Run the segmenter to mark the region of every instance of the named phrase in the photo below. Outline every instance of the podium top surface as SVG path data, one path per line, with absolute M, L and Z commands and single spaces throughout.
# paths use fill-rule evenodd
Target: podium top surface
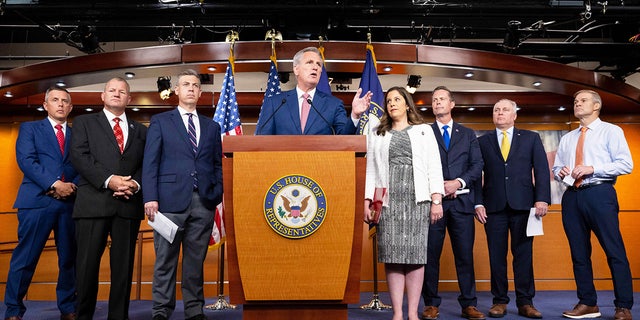
M 231 157 L 234 152 L 267 151 L 352 151 L 360 155 L 364 155 L 367 149 L 366 142 L 366 136 L 362 135 L 261 135 L 257 136 L 245 135 L 239 136 L 224 136 L 222 146 L 223 152 L 227 157 Z

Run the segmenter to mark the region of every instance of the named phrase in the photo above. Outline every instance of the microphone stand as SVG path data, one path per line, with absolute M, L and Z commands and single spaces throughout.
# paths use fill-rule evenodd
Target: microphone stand
M 224 255 L 225 249 L 225 243 L 222 243 L 219 248 L 219 263 L 218 286 L 218 299 L 215 303 L 210 305 L 206 305 L 204 308 L 211 310 L 222 310 L 235 309 L 236 306 L 227 302 L 225 298 L 224 291 L 224 269 L 225 253 Z
M 378 277 L 377 246 L 377 233 L 375 233 L 370 237 L 372 238 L 373 258 L 373 293 L 371 301 L 367 304 L 360 306 L 360 309 L 367 310 L 372 310 L 381 311 L 393 308 L 392 306 L 385 304 L 379 300 L 378 285 Z

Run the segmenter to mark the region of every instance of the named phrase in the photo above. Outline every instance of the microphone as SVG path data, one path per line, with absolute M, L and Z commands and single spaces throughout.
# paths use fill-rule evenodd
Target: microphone
M 336 134 L 334 129 L 330 122 L 328 122 L 326 118 L 318 111 L 312 102 L 313 101 L 309 98 L 307 98 L 307 102 L 311 107 L 321 118 L 324 122 L 328 125 L 332 132 L 332 136 Z
M 286 102 L 286 98 L 283 98 L 280 104 L 273 112 L 265 121 L 260 128 L 256 130 L 256 134 L 259 135 L 262 133 L 260 132 L 269 121 L 274 117 L 277 112 Z

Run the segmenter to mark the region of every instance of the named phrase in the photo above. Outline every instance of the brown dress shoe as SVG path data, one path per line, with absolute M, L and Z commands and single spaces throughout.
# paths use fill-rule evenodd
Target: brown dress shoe
M 632 320 L 632 316 L 630 310 L 631 309 L 624 308 L 620 308 L 616 307 L 615 309 L 616 311 L 614 316 L 614 320 Z
M 5 320 L 21 320 L 23 319 L 19 316 L 13 316 L 5 318 Z
M 484 314 L 477 309 L 477 307 L 473 306 L 469 306 L 467 307 L 462 309 L 462 317 L 467 319 L 474 320 L 482 320 L 486 319 Z
M 542 318 L 542 314 L 532 305 L 523 305 L 518 307 L 518 314 L 525 317 L 530 318 L 536 319 L 540 319 Z
M 423 311 L 422 314 L 422 319 L 429 320 L 434 320 L 438 318 L 439 314 L 439 308 L 434 306 L 426 306 Z
M 564 311 L 562 316 L 573 319 L 596 318 L 601 316 L 598 306 L 588 306 L 584 304 L 577 304 L 572 311 Z
M 77 317 L 76 313 L 67 313 L 69 314 L 65 314 L 61 315 L 60 320 L 76 320 L 77 318 Z
M 507 312 L 507 304 L 494 304 L 490 309 L 488 315 L 489 313 L 489 317 L 496 318 L 501 318 L 505 316 Z

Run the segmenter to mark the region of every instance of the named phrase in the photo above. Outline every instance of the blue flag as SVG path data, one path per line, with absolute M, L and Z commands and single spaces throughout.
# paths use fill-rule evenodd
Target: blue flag
M 318 84 L 316 88 L 318 90 L 331 95 L 331 89 L 329 80 L 328 76 L 324 62 L 325 61 L 324 52 L 324 47 L 322 46 L 317 49 L 320 51 L 323 62 L 321 76 Z
M 367 45 L 366 59 L 359 88 L 361 88 L 363 94 L 370 90 L 373 93 L 369 109 L 362 114 L 358 123 L 357 134 L 367 134 L 372 129 L 378 125 L 380 119 L 384 113 L 384 95 L 377 73 L 375 55 L 372 44 Z

